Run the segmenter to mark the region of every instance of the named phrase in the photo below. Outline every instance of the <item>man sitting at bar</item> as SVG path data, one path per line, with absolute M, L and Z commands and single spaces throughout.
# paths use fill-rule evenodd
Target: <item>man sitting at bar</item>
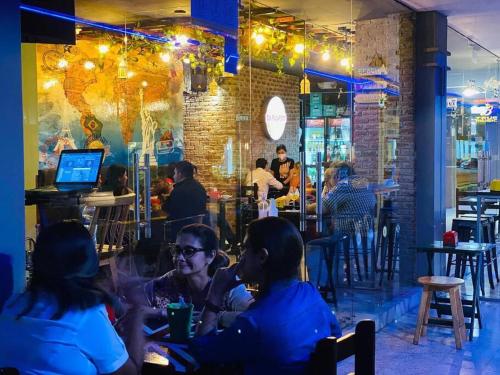
M 219 364 L 239 363 L 244 366 L 245 374 L 304 374 L 311 355 L 318 340 L 331 335 L 341 337 L 341 330 L 335 316 L 312 284 L 298 281 L 298 271 L 303 252 L 303 244 L 301 236 L 296 227 L 286 219 L 275 217 L 267 217 L 250 223 L 244 243 L 244 252 L 240 262 L 228 268 L 219 269 L 213 278 L 197 331 L 197 337 L 191 342 L 191 350 L 200 363 Z M 258 284 L 258 293 L 255 302 L 235 320 L 233 324 L 221 333 L 217 333 L 217 317 L 222 308 L 224 295 L 241 282 Z M 237 273 L 241 280 L 236 277 Z
M 172 242 L 176 240 L 177 233 L 182 227 L 189 224 L 203 221 L 203 219 L 193 217 L 207 214 L 207 194 L 205 188 L 193 177 L 196 169 L 189 161 L 182 161 L 176 164 L 174 171 L 174 180 L 175 184 L 172 191 L 163 204 L 162 209 L 168 214 L 168 220 L 173 222 L 166 228 L 168 237 Z
M 344 162 L 337 166 L 334 177 L 335 185 L 329 193 L 323 196 L 323 211 L 332 214 L 333 220 L 333 230 L 348 234 L 352 234 L 356 229 L 354 226 L 356 222 L 362 219 L 364 224 L 362 229 L 366 230 L 371 223 L 364 221 L 373 219 L 373 217 L 376 200 L 374 193 L 368 187 L 368 183 L 366 179 L 356 175 L 353 167 L 348 163 Z
M 267 160 L 263 158 L 258 158 L 256 161 L 256 168 L 248 173 L 246 179 L 246 186 L 251 186 L 256 182 L 258 186 L 258 197 L 260 198 L 267 199 L 268 192 L 270 187 L 274 187 L 275 189 L 279 190 L 283 189 L 283 184 L 279 181 L 269 172 L 265 169 L 267 165 Z

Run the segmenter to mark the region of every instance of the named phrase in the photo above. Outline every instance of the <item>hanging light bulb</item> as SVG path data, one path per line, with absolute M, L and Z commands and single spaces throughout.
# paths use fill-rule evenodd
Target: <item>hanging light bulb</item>
M 84 62 L 84 68 L 87 70 L 91 70 L 95 68 L 95 64 L 92 61 L 88 60 Z
M 45 82 L 44 81 L 43 87 L 46 91 L 47 90 L 55 86 L 58 82 L 56 79 L 51 79 Z
M 110 48 L 108 44 L 100 44 L 98 47 L 99 52 L 102 54 L 107 54 L 105 53 L 109 52 L 109 50 Z
M 69 64 L 67 60 L 63 59 L 60 59 L 57 64 L 58 68 L 62 69 L 66 69 L 67 68 Z
M 349 59 L 347 58 L 343 58 L 340 60 L 340 64 L 342 67 L 346 67 L 346 69 L 349 65 Z
M 237 64 L 237 71 L 239 71 L 243 68 L 242 64 Z
M 144 88 L 148 86 L 148 82 L 144 80 L 144 81 L 141 82 L 141 84 Z
M 299 43 L 295 45 L 294 49 L 296 53 L 301 54 L 304 52 L 305 48 L 304 44 L 303 43 Z
M 329 51 L 324 51 L 326 52 L 323 52 L 322 56 L 322 60 L 324 61 L 328 61 L 330 59 L 330 55 Z
M 121 57 L 123 58 L 120 58 L 120 61 L 118 65 L 118 78 L 121 79 L 125 79 L 128 77 L 127 72 L 127 64 L 125 58 Z
M 136 73 L 132 71 L 128 71 L 127 74 L 127 78 L 132 78 L 135 74 Z
M 254 32 L 253 37 L 254 40 L 257 45 L 260 45 L 264 43 L 265 42 L 265 38 L 263 34 Z
M 170 61 L 171 58 L 169 53 L 162 52 L 161 54 L 160 52 L 160 58 L 162 61 L 166 63 Z
M 178 35 L 180 36 L 176 36 L 176 41 L 182 45 L 184 45 L 188 43 L 188 37 L 185 35 Z

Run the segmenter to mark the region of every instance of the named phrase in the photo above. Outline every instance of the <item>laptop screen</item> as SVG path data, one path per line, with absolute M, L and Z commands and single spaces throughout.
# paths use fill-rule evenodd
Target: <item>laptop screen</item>
M 97 184 L 99 178 L 99 174 L 103 158 L 104 150 L 100 149 L 83 149 L 81 150 L 65 150 L 61 152 L 57 170 L 55 184 Z

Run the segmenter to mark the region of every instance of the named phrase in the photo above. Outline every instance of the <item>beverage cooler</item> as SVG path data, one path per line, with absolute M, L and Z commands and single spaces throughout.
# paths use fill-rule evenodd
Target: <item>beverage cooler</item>
M 350 117 L 332 117 L 310 118 L 305 118 L 305 155 L 307 175 L 312 181 L 316 181 L 316 169 L 315 165 L 317 152 L 321 152 L 323 156 L 323 163 L 325 166 L 336 161 L 351 161 L 351 122 Z

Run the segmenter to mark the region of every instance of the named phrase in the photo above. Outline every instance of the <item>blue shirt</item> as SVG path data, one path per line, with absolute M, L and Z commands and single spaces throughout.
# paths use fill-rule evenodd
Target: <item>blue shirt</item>
M 334 314 L 312 284 L 293 280 L 289 280 L 273 284 L 269 290 L 252 304 L 247 311 L 241 314 L 230 327 L 219 334 L 212 333 L 204 336 L 196 337 L 191 344 L 191 351 L 200 363 L 243 363 L 247 375 L 282 374 L 304 374 L 311 355 L 315 348 L 316 343 L 321 339 L 328 336 L 341 337 L 341 329 Z

